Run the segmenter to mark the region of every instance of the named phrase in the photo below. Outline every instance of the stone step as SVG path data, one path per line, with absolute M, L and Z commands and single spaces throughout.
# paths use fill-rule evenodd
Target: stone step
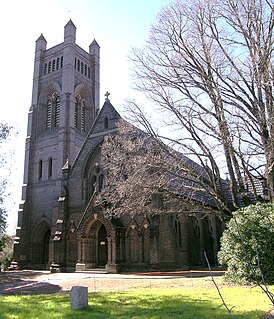
M 101 274 L 105 274 L 108 272 L 103 268 L 91 268 L 93 269 L 81 270 L 76 270 L 75 273 L 88 273 Z

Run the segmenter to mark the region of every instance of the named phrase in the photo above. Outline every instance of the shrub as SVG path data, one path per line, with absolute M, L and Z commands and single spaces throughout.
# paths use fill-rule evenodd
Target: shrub
M 238 210 L 234 213 L 225 230 L 221 239 L 221 248 L 218 254 L 218 258 L 221 265 L 227 265 L 228 269 L 227 277 L 234 282 L 243 283 L 262 283 L 263 281 L 267 284 L 274 283 L 274 209 L 272 204 L 255 204 Z
M 2 248 L 0 244 L 0 273 L 1 271 L 1 267 L 3 270 L 7 270 L 9 266 L 12 259 L 13 252 L 13 248 L 14 236 L 4 235 L 3 235 L 1 239 L 2 239 Z

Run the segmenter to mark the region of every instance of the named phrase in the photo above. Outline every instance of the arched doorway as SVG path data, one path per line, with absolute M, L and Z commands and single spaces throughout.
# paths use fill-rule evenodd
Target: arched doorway
M 50 230 L 46 231 L 46 232 L 44 236 L 43 243 L 43 251 L 42 255 L 43 259 L 42 263 L 45 264 L 47 264 L 49 260 L 49 245 L 51 233 L 51 230 Z
M 32 250 L 32 255 L 31 262 L 33 266 L 37 269 L 43 269 L 48 266 L 47 265 L 49 261 L 49 248 L 50 244 L 51 230 L 49 224 L 44 220 L 42 220 L 37 226 L 34 231 L 31 248 Z
M 101 221 L 97 219 L 98 220 L 94 220 L 90 227 L 88 239 L 87 243 L 82 245 L 82 262 L 86 263 L 88 267 L 94 268 L 99 267 L 105 267 L 108 261 L 108 250 L 107 231 L 105 225 Z M 84 252 L 87 247 L 88 251 Z
M 102 223 L 98 230 L 97 239 L 98 256 L 97 265 L 99 267 L 103 267 L 106 265 L 107 261 L 107 232 L 105 227 Z

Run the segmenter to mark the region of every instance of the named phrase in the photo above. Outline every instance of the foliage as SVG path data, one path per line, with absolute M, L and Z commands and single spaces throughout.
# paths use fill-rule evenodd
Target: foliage
M 145 107 L 153 116 L 149 117 L 134 100 L 128 102 L 128 116 L 136 123 L 156 137 L 168 142 L 177 150 L 193 159 L 202 166 L 210 168 L 212 173 L 211 184 L 217 198 L 222 200 L 224 207 L 229 206 L 220 186 L 222 173 L 227 173 L 229 179 L 232 205 L 228 208 L 232 211 L 241 207 L 241 203 L 249 204 L 249 192 L 254 193 L 255 197 L 260 198 L 254 180 L 258 177 L 266 180 L 270 198 L 274 199 L 274 160 L 273 69 L 274 17 L 273 2 L 268 0 L 197 0 L 191 1 L 177 0 L 163 8 L 158 17 L 157 21 L 151 28 L 150 35 L 144 48 L 133 50 L 131 56 L 135 87 L 149 98 L 150 103 Z M 168 129 L 168 133 L 157 129 L 153 123 L 161 121 Z M 249 190 L 245 189 L 248 182 Z
M 69 303 L 69 294 L 18 296 L 2 296 L 0 301 L 1 313 L 1 318 L 6 319 L 56 318 L 69 318 L 73 319 L 82 318 L 109 319 L 119 318 L 158 319 L 162 318 L 177 319 L 190 319 L 194 318 L 213 319 L 224 319 L 228 317 L 225 309 L 220 306 L 220 301 L 215 289 L 207 288 L 190 288 L 184 289 L 179 288 L 175 289 L 145 289 L 128 292 L 119 292 L 95 293 L 89 294 L 89 304 L 88 308 L 81 310 L 71 310 Z M 245 288 L 227 287 L 223 289 L 227 301 L 233 308 L 235 315 L 240 319 L 251 319 L 260 318 L 270 307 L 266 297 L 256 287 L 251 291 Z
M 226 229 L 223 234 L 221 241 L 221 248 L 218 257 L 221 264 L 228 266 L 228 279 L 238 282 L 259 283 L 274 283 L 274 231 L 273 227 L 274 223 L 274 207 L 270 204 L 259 204 L 252 205 L 234 212 L 233 217 L 228 224 Z
M 8 158 L 11 154 L 10 153 L 10 147 L 8 143 L 12 128 L 10 127 L 6 124 L 0 123 L 0 253 L 3 246 L 5 239 L 4 235 L 6 226 L 6 209 L 4 204 L 4 200 L 7 195 L 6 190 L 8 181 L 7 180 L 8 175 L 9 171 L 8 164 Z
M 13 236 L 5 235 L 4 235 L 0 243 L 0 268 L 4 269 L 2 270 L 7 270 L 8 267 L 12 259 L 13 251 L 13 244 L 14 240 Z M 2 248 L 1 246 L 2 244 Z

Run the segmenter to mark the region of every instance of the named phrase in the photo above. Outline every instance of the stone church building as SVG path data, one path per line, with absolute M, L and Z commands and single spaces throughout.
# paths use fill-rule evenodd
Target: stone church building
M 22 203 L 19 208 L 17 233 L 14 248 L 14 261 L 20 269 L 48 269 L 66 271 L 85 270 L 104 268 L 109 272 L 141 270 L 152 270 L 185 269 L 205 266 L 202 252 L 206 249 L 211 265 L 215 264 L 221 230 L 221 225 L 216 217 L 205 214 L 204 205 L 197 206 L 196 215 L 187 217 L 183 214 L 173 214 L 131 218 L 127 213 L 115 221 L 105 218 L 103 210 L 93 203 L 94 182 L 103 183 L 104 173 L 100 165 L 100 147 L 106 135 L 117 132 L 117 122 L 121 117 L 109 101 L 108 94 L 101 110 L 99 101 L 100 77 L 100 48 L 95 40 L 90 44 L 88 53 L 76 44 L 76 28 L 71 19 L 64 28 L 64 42 L 47 49 L 47 42 L 42 34 L 36 41 L 32 98 L 31 106 L 29 111 L 25 155 L 24 177 L 22 191 Z

